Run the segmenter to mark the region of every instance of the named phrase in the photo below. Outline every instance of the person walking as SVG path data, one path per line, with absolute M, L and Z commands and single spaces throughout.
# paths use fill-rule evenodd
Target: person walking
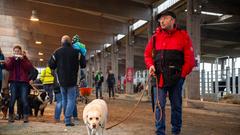
M 161 108 L 157 107 L 155 111 L 156 119 L 155 125 L 156 127 L 156 135 L 165 135 L 165 127 L 166 129 L 165 120 L 165 109 L 167 92 L 168 92 L 171 106 L 171 116 L 172 134 L 176 135 L 180 134 L 182 125 L 182 88 L 185 78 L 192 70 L 195 64 L 194 57 L 194 53 L 191 40 L 186 31 L 178 28 L 175 23 L 176 21 L 176 15 L 172 12 L 168 11 L 158 15 L 157 20 L 160 25 L 156 30 L 155 34 L 151 38 L 146 47 L 144 54 L 145 59 L 145 63 L 148 69 L 150 74 L 157 77 L 159 90 L 158 88 L 158 92 L 155 85 L 153 89 L 154 102 L 152 103 L 156 104 L 158 98 Z M 160 119 L 161 114 L 162 118 Z
M 59 81 L 60 89 L 62 97 L 62 103 L 64 110 L 64 121 L 66 126 L 74 126 L 74 124 L 71 120 L 71 119 L 76 102 L 77 79 L 77 78 L 79 66 L 79 63 L 82 68 L 86 68 L 86 62 L 85 57 L 80 57 L 80 60 L 79 57 L 79 52 L 75 49 L 73 48 L 71 43 L 71 39 L 68 35 L 64 35 L 61 40 L 61 44 L 62 46 L 53 53 L 48 63 L 50 68 L 53 70 L 57 70 L 57 77 Z

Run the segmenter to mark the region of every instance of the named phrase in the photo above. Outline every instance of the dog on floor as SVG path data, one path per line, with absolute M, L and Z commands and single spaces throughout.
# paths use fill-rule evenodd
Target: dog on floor
M 38 116 L 38 112 L 40 111 L 40 115 L 43 116 L 44 112 L 45 109 L 47 105 L 50 100 L 50 99 L 47 92 L 40 92 L 39 95 L 32 95 L 30 94 L 28 98 L 29 108 L 30 108 L 29 112 L 30 110 L 30 115 L 32 115 L 33 113 L 32 109 L 33 110 L 34 110 L 34 116 L 36 117 Z
M 108 114 L 108 110 L 107 105 L 105 101 L 101 99 L 96 99 L 86 105 L 83 111 L 83 120 L 87 128 L 88 134 L 89 135 L 103 135 L 103 131 L 105 127 L 107 120 Z
M 8 88 L 4 88 L 1 90 L 3 90 L 1 94 L 2 94 L 1 103 L 0 102 L 1 106 L 1 110 L 3 114 L 3 115 L 2 119 L 6 120 L 7 118 L 7 114 L 10 101 L 10 97 L 9 90 Z

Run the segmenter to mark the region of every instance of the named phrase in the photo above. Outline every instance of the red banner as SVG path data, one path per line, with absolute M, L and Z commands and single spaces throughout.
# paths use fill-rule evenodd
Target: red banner
M 126 81 L 129 82 L 133 82 L 134 70 L 132 67 L 128 67 L 130 68 L 127 68 Z

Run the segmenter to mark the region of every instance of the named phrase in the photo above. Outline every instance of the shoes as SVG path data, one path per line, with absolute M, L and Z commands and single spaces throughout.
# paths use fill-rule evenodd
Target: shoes
M 60 120 L 58 119 L 54 119 L 54 123 L 60 123 Z
M 76 117 L 73 118 L 73 122 L 75 125 L 79 125 L 80 124 L 80 120 Z
M 29 122 L 28 119 L 28 115 L 24 115 L 23 117 L 23 121 L 24 123 L 28 123 Z
M 8 122 L 14 123 L 12 122 L 14 122 L 14 118 L 13 114 L 9 114 Z
M 16 114 L 15 118 L 16 120 L 20 120 L 21 119 L 19 114 Z
M 68 123 L 70 124 L 65 124 L 66 127 L 76 126 L 75 125 L 74 123 Z

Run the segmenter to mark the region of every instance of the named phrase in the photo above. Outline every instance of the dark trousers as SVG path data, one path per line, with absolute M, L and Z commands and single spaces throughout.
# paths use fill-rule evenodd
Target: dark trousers
M 45 84 L 44 83 L 43 88 L 48 94 L 50 99 L 50 105 L 52 103 L 53 99 L 53 84 Z
M 108 87 L 109 93 L 109 97 L 111 97 L 111 93 L 112 93 L 112 97 L 114 97 L 114 86 L 113 85 L 109 85 Z
M 160 118 L 161 112 L 159 108 L 157 107 L 155 112 L 156 118 L 155 124 L 156 128 L 156 134 L 159 135 L 165 135 L 165 127 L 166 129 L 165 122 L 165 110 L 167 91 L 169 94 L 169 98 L 171 106 L 171 118 L 172 132 L 173 134 L 177 134 L 181 132 L 182 122 L 182 88 L 184 81 L 183 77 L 182 79 L 178 80 L 180 81 L 176 84 L 176 86 L 170 88 L 170 87 L 165 88 L 161 89 L 158 89 L 158 99 L 160 102 L 160 104 L 162 112 L 162 118 L 163 119 L 159 120 Z M 156 91 L 156 87 L 154 87 L 154 103 L 156 103 L 156 97 L 157 93 Z
M 2 80 L 0 80 L 0 93 L 1 95 L 2 85 Z
M 102 98 L 102 90 L 101 86 L 96 86 L 96 99 L 98 99 L 98 93 L 100 93 L 100 98 Z
M 19 119 L 23 118 L 23 108 L 20 96 L 18 96 L 17 99 L 17 112 Z M 28 88 L 27 95 L 31 94 L 30 93 L 31 86 L 28 84 Z M 29 107 L 29 112 L 31 112 L 30 109 Z M 32 115 L 31 113 L 30 115 Z M 28 99 L 27 98 L 27 100 L 28 100 Z
M 13 115 L 14 113 L 14 105 L 17 98 L 19 97 L 21 101 L 22 105 L 23 115 L 27 115 L 29 114 L 28 97 L 28 91 L 29 87 L 28 83 L 24 82 L 11 82 L 10 85 L 11 96 L 10 100 L 9 109 L 9 115 Z

